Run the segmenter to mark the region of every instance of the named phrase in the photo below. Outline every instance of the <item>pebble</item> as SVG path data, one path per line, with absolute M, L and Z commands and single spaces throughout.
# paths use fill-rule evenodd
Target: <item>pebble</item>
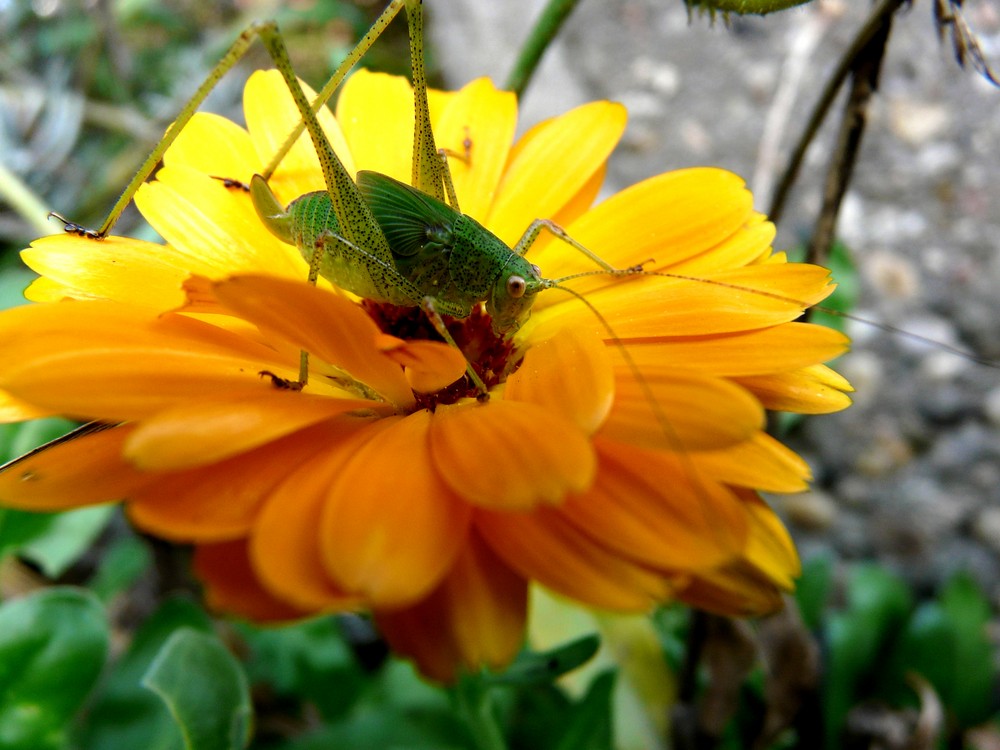
M 837 504 L 828 494 L 816 489 L 793 495 L 781 496 L 781 510 L 791 524 L 805 531 L 824 531 L 832 525 L 837 516 Z

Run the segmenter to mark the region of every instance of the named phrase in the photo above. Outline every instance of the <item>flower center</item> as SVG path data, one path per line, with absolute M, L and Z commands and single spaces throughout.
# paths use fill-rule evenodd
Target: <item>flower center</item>
M 512 339 L 498 336 L 492 330 L 491 318 L 480 305 L 473 309 L 472 313 L 464 319 L 442 316 L 448 330 L 467 360 L 486 386 L 491 388 L 505 381 L 520 363 L 520 358 Z M 421 339 L 443 341 L 426 314 L 419 307 L 404 307 L 363 299 L 362 306 L 383 332 L 405 340 Z M 474 398 L 480 395 L 467 375 L 446 388 L 431 394 L 417 394 L 418 408 L 433 408 L 439 404 L 452 404 L 464 398 Z

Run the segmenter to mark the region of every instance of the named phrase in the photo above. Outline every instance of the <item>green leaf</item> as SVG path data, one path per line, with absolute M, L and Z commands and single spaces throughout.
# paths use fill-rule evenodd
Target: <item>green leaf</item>
M 912 597 L 902 581 L 877 565 L 858 565 L 852 569 L 847 590 L 847 610 L 830 618 L 827 630 L 828 654 L 828 666 L 824 700 L 827 734 L 827 746 L 833 748 L 840 747 L 839 735 L 850 707 L 868 696 L 860 694 L 860 686 L 880 665 L 880 657 L 905 622 L 912 607 Z
M 94 596 L 85 591 L 69 588 L 52 588 L 0 605 L 0 750 L 44 750 L 64 747 L 69 721 L 78 710 L 99 676 L 108 652 L 109 636 L 103 608 Z
M 801 575 L 796 585 L 795 596 L 804 624 L 812 631 L 818 631 L 822 624 L 822 619 L 829 595 L 829 591 L 832 581 L 833 562 L 831 557 L 827 555 L 819 555 L 804 562 Z
M 50 515 L 48 524 L 44 532 L 37 535 L 21 547 L 20 554 L 36 563 L 48 578 L 58 578 L 88 550 L 107 525 L 116 510 L 114 505 L 105 505 L 84 508 Z
M 110 673 L 102 683 L 100 691 L 78 731 L 77 746 L 91 750 L 118 750 L 122 748 L 141 748 L 145 750 L 180 750 L 184 747 L 181 733 L 163 702 L 141 684 L 143 677 L 169 637 L 182 627 L 207 633 L 211 632 L 211 621 L 202 609 L 190 601 L 179 597 L 165 601 L 137 630 L 127 651 L 114 665 Z
M 595 677 L 583 699 L 574 707 L 565 732 L 555 750 L 612 750 L 613 742 L 611 699 L 615 684 L 616 674 L 614 670 L 608 670 Z
M 954 638 L 955 650 L 951 665 L 953 672 L 953 687 L 950 695 L 944 697 L 961 727 L 970 727 L 986 720 L 997 710 L 995 691 L 996 680 L 994 651 L 987 637 L 987 628 L 990 621 L 990 605 L 969 574 L 962 572 L 951 579 L 940 596 L 940 605 Z
M 251 653 L 247 666 L 247 673 L 252 683 L 264 682 L 270 685 L 278 695 L 291 697 L 312 703 L 326 720 L 331 720 L 346 713 L 359 697 L 365 678 L 334 617 L 322 617 L 282 627 L 254 627 L 246 624 L 237 626 Z
M 166 704 L 183 735 L 186 750 L 242 750 L 249 742 L 252 711 L 247 680 L 241 666 L 216 637 L 183 627 L 169 638 L 143 678 L 142 683 L 157 694 Z
M 86 585 L 103 601 L 107 602 L 115 595 L 125 590 L 138 580 L 152 563 L 152 557 L 147 545 L 133 534 L 116 539 L 103 553 L 96 572 Z
M 490 676 L 488 680 L 494 684 L 517 685 L 529 685 L 550 682 L 580 666 L 594 656 L 600 645 L 600 638 L 596 635 L 588 635 L 544 652 L 523 652 L 507 670 L 501 674 Z

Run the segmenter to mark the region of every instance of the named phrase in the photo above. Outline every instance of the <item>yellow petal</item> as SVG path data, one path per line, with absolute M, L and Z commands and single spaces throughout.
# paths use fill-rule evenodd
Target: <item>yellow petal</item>
M 297 392 L 272 389 L 264 392 L 206 401 L 198 400 L 161 411 L 142 422 L 132 434 L 125 447 L 126 456 L 137 467 L 148 470 L 169 471 L 206 465 L 248 451 L 325 420 L 353 411 L 371 415 L 372 402 L 352 399 L 333 399 Z M 349 430 L 364 418 L 338 420 L 338 424 Z
M 0 475 L 0 503 L 7 507 L 36 511 L 51 511 L 64 510 L 85 505 L 123 500 L 138 488 L 155 479 L 149 475 L 138 471 L 122 460 L 122 445 L 133 428 L 126 426 L 92 432 L 54 444 L 6 465 Z
M 638 183 L 616 194 L 589 211 L 566 228 L 570 235 L 614 267 L 623 268 L 651 259 L 647 270 L 666 268 L 710 249 L 741 230 L 752 210 L 752 197 L 740 177 L 724 170 L 711 168 L 697 168 L 668 172 Z M 593 262 L 565 243 L 550 243 L 543 252 L 530 257 L 550 275 L 561 275 L 597 269 Z
M 625 108 L 618 104 L 609 102 L 595 102 L 579 107 L 534 128 L 522 138 L 512 156 L 486 224 L 495 233 L 512 247 L 535 218 L 552 218 L 585 187 L 595 172 L 602 167 L 624 130 L 626 119 Z
M 775 325 L 793 320 L 806 308 L 824 298 L 833 290 L 827 269 L 804 264 L 761 264 L 714 274 L 710 277 L 691 279 L 657 275 L 640 275 L 614 279 L 604 287 L 586 294 L 588 302 L 606 318 L 619 339 L 638 338 L 656 340 L 681 332 L 689 336 L 737 332 Z M 604 328 L 590 309 L 571 297 L 548 295 L 548 305 L 536 310 L 522 330 L 522 336 L 534 338 L 550 335 L 554 328 L 580 326 L 589 328 L 604 336 Z
M 564 329 L 552 338 L 535 344 L 527 351 L 519 369 L 507 380 L 504 399 L 537 404 L 572 421 L 586 433 L 591 435 L 602 424 L 611 409 L 615 394 L 614 376 L 608 349 L 598 337 L 576 329 Z
M 244 92 L 244 111 L 248 128 L 261 168 L 269 163 L 291 132 L 300 123 L 301 118 L 285 82 L 277 70 L 256 71 L 247 82 Z M 285 204 L 306 193 L 326 189 L 321 168 L 309 133 L 304 131 L 282 161 L 269 183 L 273 190 Z M 323 106 L 316 116 L 334 150 L 351 176 L 355 175 L 356 167 L 339 125 L 327 108 Z M 310 103 L 315 97 L 315 93 L 307 84 L 300 82 Z
M 510 663 L 522 644 L 527 608 L 527 585 L 525 580 L 513 571 L 475 534 L 471 534 L 464 548 L 442 583 L 426 598 L 406 609 L 376 613 L 378 626 L 395 653 L 412 658 L 425 676 L 444 682 L 453 682 L 460 667 L 470 673 L 485 667 L 497 669 Z
M 485 222 L 507 160 L 517 121 L 517 100 L 513 92 L 499 91 L 488 79 L 480 78 L 468 84 L 450 98 L 434 128 L 437 146 L 460 156 L 465 154 L 466 143 L 470 144 L 468 161 L 453 156 L 448 162 L 462 212 L 481 222 Z
M 0 390 L 0 424 L 12 423 L 53 416 L 53 411 L 40 409 L 16 398 L 10 394 Z
M 462 404 L 438 407 L 433 416 L 430 443 L 434 464 L 447 485 L 468 502 L 484 507 L 507 509 L 529 509 L 541 503 L 559 503 L 567 493 L 583 491 L 591 485 L 597 465 L 593 448 L 581 429 L 561 416 L 533 404 L 495 399 L 485 404 Z
M 403 405 L 412 403 L 413 397 L 402 370 L 376 348 L 376 341 L 380 333 L 374 322 L 359 306 L 339 296 L 304 283 L 259 276 L 244 276 L 225 280 L 214 285 L 215 294 L 219 301 L 232 311 L 323 361 L 335 366 L 384 396 L 392 403 Z
M 215 544 L 201 545 L 195 549 L 193 560 L 193 570 L 205 586 L 205 599 L 210 609 L 244 617 L 258 622 L 281 621 L 300 619 L 312 613 L 274 597 L 261 586 L 248 560 L 245 539 Z
M 135 197 L 136 204 L 147 220 L 171 246 L 158 249 L 161 253 L 181 256 L 170 260 L 172 264 L 187 270 L 187 274 L 199 274 L 215 279 L 241 272 L 256 272 L 301 279 L 307 278 L 307 266 L 296 249 L 280 241 L 262 226 L 249 196 L 240 191 L 229 190 L 219 181 L 189 167 L 166 167 L 157 173 L 157 181 L 143 185 Z
M 607 548 L 598 541 L 567 522 L 563 516 L 545 507 L 529 513 L 516 513 L 496 511 L 477 511 L 476 526 L 489 544 L 508 565 L 527 579 L 535 580 L 555 592 L 593 607 L 616 611 L 644 612 L 670 597 L 673 587 L 669 579 Z
M 82 295 L 72 288 L 48 278 L 42 277 L 36 279 L 24 290 L 24 298 L 33 302 L 53 302 L 75 298 L 86 298 L 86 295 Z
M 164 155 L 163 160 L 165 166 L 185 166 L 219 178 L 229 178 L 248 183 L 251 176 L 262 168 L 257 154 L 247 131 L 230 120 L 215 114 L 198 112 L 188 122 Z
M 184 300 L 180 285 L 190 271 L 188 260 L 162 245 L 121 237 L 109 237 L 100 242 L 65 234 L 36 239 L 30 247 L 21 253 L 22 261 L 45 278 L 37 280 L 29 289 L 32 301 L 54 301 L 68 295 L 76 298 L 109 299 L 165 310 L 176 308 Z
M 375 73 L 362 69 L 353 74 L 344 85 L 336 105 L 337 119 L 354 159 L 356 169 L 377 171 L 409 184 L 412 176 L 411 160 L 414 122 L 414 112 L 412 88 L 406 78 L 380 73 Z M 354 171 L 348 170 L 353 177 Z
M 639 378 L 629 369 L 619 365 L 614 405 L 600 432 L 603 437 L 641 446 L 676 452 L 722 448 L 742 442 L 764 428 L 764 409 L 749 391 L 726 380 L 662 368 L 647 368 Z
M 419 411 L 393 423 L 369 441 L 356 448 L 351 459 L 342 466 L 330 488 L 320 526 L 325 565 L 330 573 L 345 590 L 361 595 L 377 609 L 409 605 L 424 596 L 440 582 L 465 543 L 471 508 L 444 485 L 431 462 L 427 435 L 431 425 L 431 413 Z

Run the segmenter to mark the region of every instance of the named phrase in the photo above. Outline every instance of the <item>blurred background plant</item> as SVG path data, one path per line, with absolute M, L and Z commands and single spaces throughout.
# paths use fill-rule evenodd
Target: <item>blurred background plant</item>
M 485 676 L 446 690 L 425 684 L 407 665 L 388 656 L 368 622 L 360 617 L 324 618 L 277 630 L 213 621 L 198 603 L 183 551 L 134 534 L 117 509 L 98 508 L 61 514 L 0 513 L 0 748 L 241 748 L 460 748 L 792 748 L 995 748 L 1000 746 L 1000 688 L 997 653 L 996 587 L 985 590 L 981 570 L 942 573 L 931 582 L 884 562 L 847 562 L 800 528 L 809 555 L 796 598 L 783 614 L 753 625 L 667 607 L 654 614 L 651 630 L 573 612 L 555 640 L 573 642 L 563 651 L 528 654 L 505 676 Z M 329 75 L 381 8 L 382 2 L 220 3 L 76 0 L 0 0 L 0 303 L 15 306 L 31 275 L 18 264 L 17 251 L 41 233 L 61 230 L 44 216 L 52 208 L 84 225 L 96 225 L 206 71 L 253 17 L 278 18 L 303 78 L 315 84 Z M 861 140 L 849 113 L 862 114 L 876 82 L 888 32 L 878 45 L 828 64 L 824 79 L 845 82 L 856 93 L 820 123 L 847 111 L 840 141 Z M 989 56 L 998 35 L 979 39 L 964 19 L 962 3 L 940 0 L 933 5 L 937 24 L 959 59 L 990 80 Z M 67 430 L 65 420 L 0 426 L 0 459 L 10 459 Z M 840 200 L 815 201 L 807 231 L 800 210 L 789 222 L 809 246 L 832 245 Z M 269 64 L 258 49 L 218 86 L 205 107 L 237 119 L 245 71 Z M 399 23 L 364 62 L 370 68 L 406 72 L 405 29 Z M 858 153 L 827 147 L 827 197 L 846 194 Z M 860 278 L 846 246 L 827 257 L 845 290 L 835 307 L 854 310 Z M 866 45 L 901 3 L 887 3 L 859 13 L 873 30 L 837 39 L 839 52 Z M 752 24 L 734 16 L 712 31 L 720 52 L 730 40 L 765 29 L 771 17 Z M 652 91 L 670 96 L 670 72 L 632 65 L 623 74 L 642 73 Z M 461 718 L 479 712 L 500 729 L 500 745 Z M 605 645 L 584 671 L 558 683 L 556 677 L 590 658 L 597 646 L 590 633 L 600 631 Z M 150 230 L 130 211 L 117 231 L 151 239 Z M 462 16 L 457 4 L 430 2 L 431 21 Z M 641 155 L 642 127 L 631 136 L 631 159 Z M 622 3 L 621 16 L 639 13 L 640 3 Z M 536 621 L 534 635 L 544 643 L 546 623 Z M 513 13 L 522 40 L 529 23 Z M 641 124 L 643 98 L 631 96 Z M 678 140 L 697 144 L 697 133 L 682 133 Z M 545 96 L 544 68 L 535 96 Z M 818 81 L 809 90 L 823 100 Z

